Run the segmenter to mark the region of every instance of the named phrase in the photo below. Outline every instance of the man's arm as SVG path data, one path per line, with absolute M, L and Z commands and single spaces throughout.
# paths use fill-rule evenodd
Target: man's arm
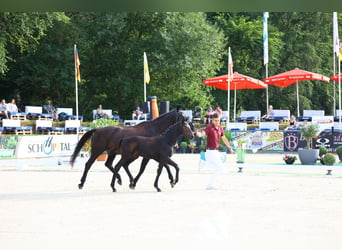
M 197 129 L 195 129 L 195 132 L 196 136 L 200 138 L 201 137 L 205 136 L 206 134 L 204 130 L 200 131 Z
M 224 143 L 228 148 L 230 152 L 231 153 L 235 153 L 230 144 L 227 138 L 223 135 L 222 138 L 222 140 Z

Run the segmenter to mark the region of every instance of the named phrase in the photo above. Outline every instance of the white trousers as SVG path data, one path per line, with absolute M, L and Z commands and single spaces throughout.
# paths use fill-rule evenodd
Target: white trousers
M 221 159 L 221 156 L 219 151 L 217 150 L 207 150 L 206 153 L 206 164 L 207 164 L 213 168 L 213 172 L 209 179 L 207 186 L 208 187 L 214 187 L 214 185 L 218 178 L 223 172 L 224 168 L 224 165 Z

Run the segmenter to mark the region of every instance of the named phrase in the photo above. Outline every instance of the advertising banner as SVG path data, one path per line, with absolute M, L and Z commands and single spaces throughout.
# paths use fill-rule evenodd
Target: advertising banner
M 21 136 L 17 146 L 17 150 L 16 152 L 17 158 L 25 158 L 55 156 L 70 156 L 73 152 L 76 145 L 78 141 L 77 135 L 43 135 L 39 136 Z

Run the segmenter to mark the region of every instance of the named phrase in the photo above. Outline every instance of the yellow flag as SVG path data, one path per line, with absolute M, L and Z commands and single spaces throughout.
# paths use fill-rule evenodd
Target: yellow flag
M 150 82 L 150 78 L 148 66 L 147 57 L 145 51 L 144 54 L 144 81 L 145 83 L 149 83 Z
M 76 78 L 79 82 L 80 80 L 80 62 L 77 49 L 75 44 L 74 51 L 75 64 L 76 74 Z

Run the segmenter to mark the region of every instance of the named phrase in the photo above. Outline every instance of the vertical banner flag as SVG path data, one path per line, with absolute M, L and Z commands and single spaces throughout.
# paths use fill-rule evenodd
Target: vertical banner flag
M 149 83 L 150 82 L 150 78 L 148 66 L 147 57 L 145 51 L 144 54 L 144 81 L 145 83 Z
M 342 62 L 342 43 L 340 43 L 339 48 L 339 58 Z
M 269 17 L 269 13 L 268 12 L 264 12 L 263 15 L 263 38 L 264 54 L 264 65 L 267 64 L 268 64 L 268 33 L 267 18 Z
M 228 72 L 231 82 L 233 79 L 233 62 L 230 50 L 229 48 L 228 63 Z
M 340 50 L 340 45 L 338 31 L 338 27 L 337 12 L 333 12 L 333 49 L 336 56 L 339 56 Z
M 75 64 L 76 78 L 79 82 L 80 80 L 80 70 L 79 65 L 80 67 L 80 62 L 77 49 L 75 45 L 74 50 Z

